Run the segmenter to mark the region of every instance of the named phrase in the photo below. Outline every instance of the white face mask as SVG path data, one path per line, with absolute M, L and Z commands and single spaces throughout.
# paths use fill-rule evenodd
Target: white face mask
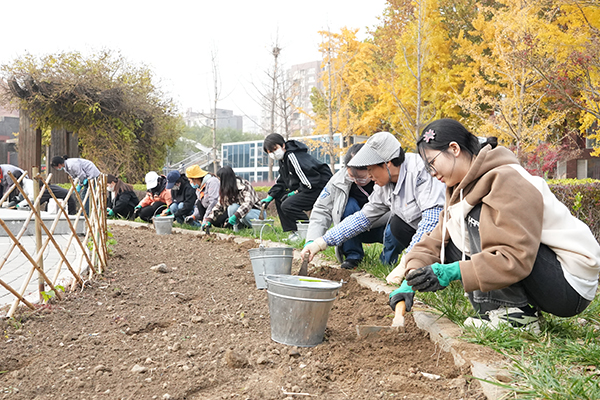
M 269 153 L 269 157 L 274 160 L 282 160 L 284 156 L 285 152 L 282 148 L 278 148 L 271 153 Z
M 114 187 L 112 186 L 107 186 L 107 190 L 110 192 L 113 192 L 114 191 Z

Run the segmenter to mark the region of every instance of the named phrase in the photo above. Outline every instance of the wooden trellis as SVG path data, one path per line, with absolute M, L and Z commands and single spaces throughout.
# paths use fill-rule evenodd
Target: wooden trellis
M 19 191 L 27 202 L 31 210 L 25 219 L 22 227 L 16 235 L 12 233 L 5 221 L 0 218 L 0 225 L 6 232 L 12 243 L 0 260 L 0 275 L 14 251 L 20 251 L 31 265 L 19 289 L 12 287 L 1 278 L 0 285 L 9 291 L 16 298 L 6 316 L 11 317 L 21 302 L 34 310 L 34 305 L 25 298 L 25 293 L 36 271 L 38 276 L 40 299 L 47 286 L 59 300 L 64 296 L 56 287 L 63 265 L 67 268 L 72 279 L 70 289 L 74 290 L 78 284 L 84 286 L 84 279 L 92 279 L 93 275 L 103 273 L 107 264 L 107 249 L 106 175 L 101 174 L 98 178 L 89 180 L 86 194 L 83 200 L 75 188 L 77 183 L 71 179 L 71 185 L 64 199 L 59 201 L 49 185 L 51 174 L 45 180 L 38 174 L 33 177 L 34 181 L 39 180 L 57 204 L 58 211 L 50 227 L 47 227 L 40 213 L 40 203 L 44 190 L 40 190 L 32 203 L 21 185 L 24 175 L 17 179 L 9 172 L 8 174 L 14 183 L 0 200 L 1 205 L 13 191 Z M 49 277 L 44 270 L 43 260 L 44 252 L 51 242 L 60 259 L 53 276 Z M 36 226 L 36 254 L 31 254 L 20 242 L 27 231 L 32 219 Z M 61 248 L 54 236 L 59 222 L 67 222 L 70 232 L 66 245 Z M 65 207 L 71 196 L 75 196 L 79 209 L 74 216 L 69 216 Z M 76 262 L 70 262 L 66 255 L 71 247 L 81 250 Z M 82 238 L 77 233 L 78 224 L 85 224 L 85 233 Z M 89 201 L 89 216 L 84 211 L 85 201 Z M 42 241 L 42 229 L 46 236 Z

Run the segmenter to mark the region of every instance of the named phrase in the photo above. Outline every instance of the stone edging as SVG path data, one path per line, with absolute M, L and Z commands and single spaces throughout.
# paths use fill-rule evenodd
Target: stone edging
M 489 349 L 480 345 L 464 342 L 459 339 L 462 334 L 461 328 L 445 317 L 439 315 L 431 308 L 422 303 L 417 301 L 413 307 L 413 317 L 418 327 L 428 332 L 431 340 L 441 346 L 443 350 L 452 353 L 456 367 L 463 367 L 468 366 L 475 378 L 491 381 L 507 382 L 512 379 L 507 369 L 508 361 L 499 355 L 495 355 L 496 360 L 489 361 Z M 366 273 L 355 273 L 351 275 L 359 284 L 376 292 L 389 294 L 396 288 L 388 285 Z M 484 393 L 489 400 L 500 400 L 507 394 L 506 390 L 496 385 L 479 381 Z M 218 238 L 224 240 L 232 240 L 236 243 L 242 243 L 252 239 L 259 244 L 259 239 L 237 236 L 232 234 L 212 233 Z M 121 220 L 108 220 L 109 225 L 152 228 L 150 224 Z M 177 228 L 173 228 L 173 232 L 201 236 L 206 234 L 204 232 Z M 263 245 L 267 247 L 278 247 L 286 244 L 268 241 L 263 241 Z M 313 264 L 322 265 L 330 265 L 317 256 L 317 260 L 313 260 Z M 294 259 L 300 259 L 300 252 L 294 249 Z

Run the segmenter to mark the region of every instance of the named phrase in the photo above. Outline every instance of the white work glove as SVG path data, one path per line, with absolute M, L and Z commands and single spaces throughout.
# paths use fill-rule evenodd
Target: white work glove
M 315 240 L 306 244 L 301 253 L 302 259 L 305 259 L 307 253 L 309 256 L 309 261 L 312 261 L 313 257 L 319 252 L 324 250 L 327 248 L 327 244 L 321 236 Z
M 386 278 L 387 283 L 390 284 L 394 284 L 401 285 L 406 271 L 405 259 L 404 255 L 400 260 L 400 261 L 396 268 L 394 268 Z

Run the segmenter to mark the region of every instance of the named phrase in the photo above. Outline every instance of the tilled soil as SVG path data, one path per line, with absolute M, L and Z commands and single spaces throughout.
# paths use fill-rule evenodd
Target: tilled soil
M 3 336 L 0 346 L 0 399 L 298 399 L 307 398 L 330 399 L 484 399 L 478 384 L 464 378 L 468 372 L 455 367 L 451 356 L 429 340 L 427 333 L 418 329 L 409 313 L 405 334 L 386 334 L 366 339 L 357 338 L 355 324 L 391 325 L 391 315 L 386 296 L 360 287 L 347 271 L 333 268 L 309 268 L 309 275 L 345 282 L 331 310 L 323 344 L 310 348 L 285 346 L 271 340 L 267 292 L 256 288 L 247 249 L 258 246 L 252 241 L 241 244 L 226 240 L 183 234 L 157 236 L 152 229 L 111 226 L 116 242 L 106 273 L 81 290 L 68 294 L 66 300 L 41 307 L 33 313 L 25 310 L 13 320 L 2 322 Z M 150 268 L 161 263 L 167 264 L 167 272 L 159 272 Z M 293 274 L 300 267 L 295 261 Z

